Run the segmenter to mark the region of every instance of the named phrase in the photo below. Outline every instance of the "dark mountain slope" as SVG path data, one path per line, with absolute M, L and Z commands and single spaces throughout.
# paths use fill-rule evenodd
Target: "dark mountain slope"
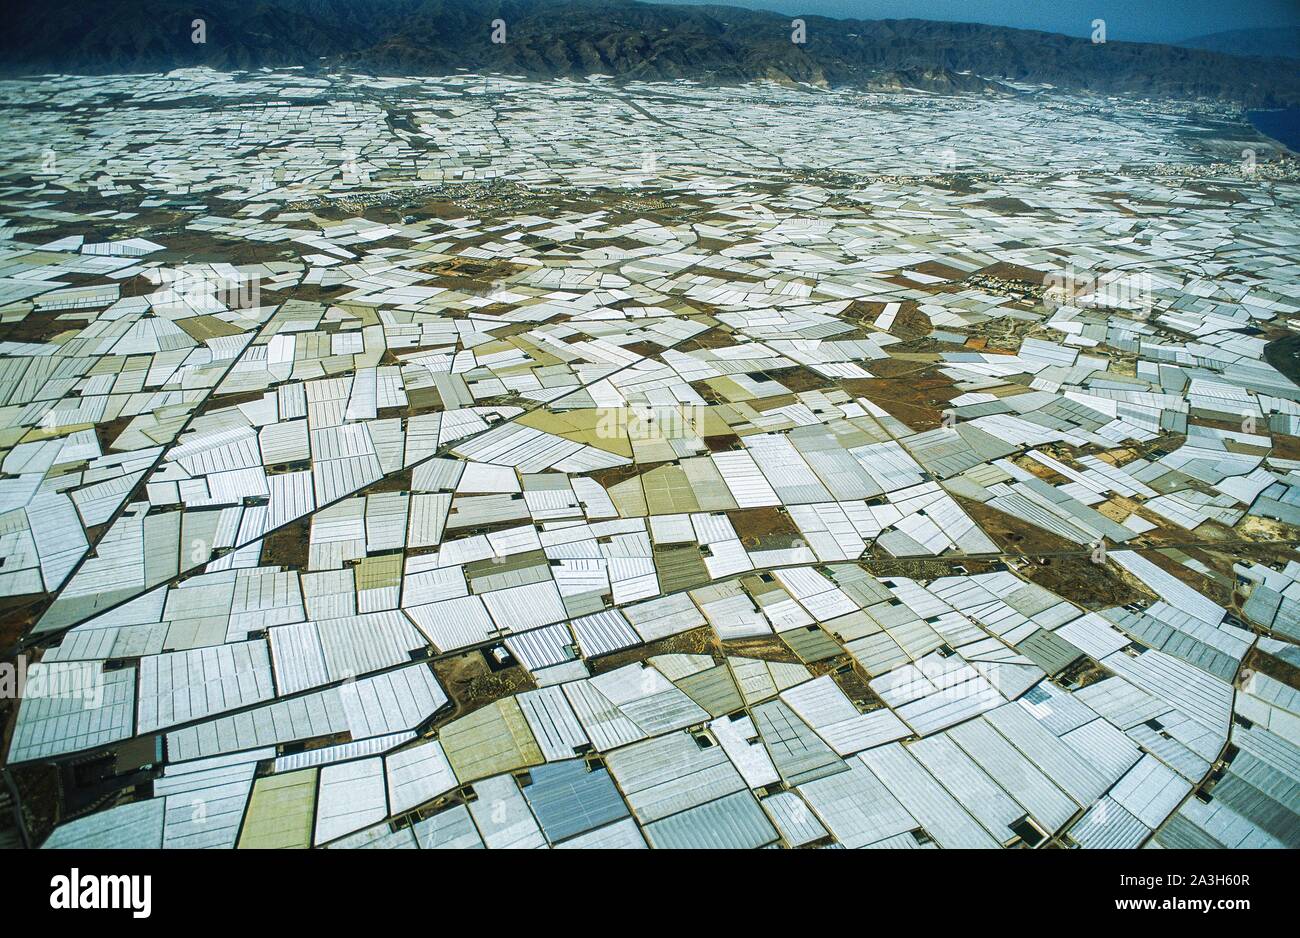
M 198 64 L 224 69 L 295 65 L 343 65 L 387 73 L 440 74 L 459 68 L 541 76 L 575 76 L 603 72 L 623 78 L 661 79 L 686 78 L 725 82 L 762 78 L 865 86 L 903 85 L 965 90 L 989 87 L 975 76 L 1051 84 L 1072 90 L 1225 100 L 1253 106 L 1300 104 L 1300 75 L 1279 63 L 1178 47 L 1114 42 L 1101 44 L 1060 35 L 971 24 L 922 21 L 860 21 L 807 17 L 807 44 L 792 44 L 787 16 L 727 7 L 664 6 L 621 0 L 202 0 L 196 3 L 177 0 L 13 0 L 6 6 L 0 40 L 2 68 L 9 74 L 154 71 Z M 507 24 L 507 43 L 492 44 L 490 22 L 501 17 Z M 206 21 L 207 43 L 191 43 L 191 22 L 197 17 Z

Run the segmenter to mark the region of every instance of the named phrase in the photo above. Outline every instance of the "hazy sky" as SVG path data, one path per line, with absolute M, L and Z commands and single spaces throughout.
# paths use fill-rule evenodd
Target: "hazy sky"
M 974 22 L 1089 36 L 1093 19 L 1105 19 L 1108 39 L 1135 41 L 1173 41 L 1225 30 L 1265 27 L 1300 26 L 1300 0 L 666 0 L 670 2 L 700 3 L 709 2 L 771 10 L 796 15 L 809 14 L 866 19 L 912 18 Z

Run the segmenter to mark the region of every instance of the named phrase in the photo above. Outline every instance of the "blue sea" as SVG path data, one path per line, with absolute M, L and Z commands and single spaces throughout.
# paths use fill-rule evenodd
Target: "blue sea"
M 1248 118 L 1253 126 L 1261 133 L 1281 143 L 1294 152 L 1300 152 L 1300 108 L 1290 108 L 1281 110 L 1248 111 Z

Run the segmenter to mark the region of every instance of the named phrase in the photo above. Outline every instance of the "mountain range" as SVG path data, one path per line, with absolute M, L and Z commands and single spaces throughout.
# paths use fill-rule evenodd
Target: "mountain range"
M 152 72 L 202 65 L 226 70 L 284 66 L 345 67 L 383 74 L 443 75 L 461 69 L 543 77 L 607 74 L 620 79 L 692 79 L 722 83 L 769 79 L 833 86 L 999 91 L 1003 82 L 1043 84 L 1093 93 L 1224 101 L 1255 108 L 1300 105 L 1300 75 L 1290 62 L 1173 46 L 1120 42 L 1101 43 L 1050 33 L 981 25 L 920 20 L 842 20 L 804 15 L 806 43 L 793 42 L 790 16 L 721 6 L 672 6 L 621 0 L 131 0 L 9 0 L 0 32 L 0 71 L 9 76 L 53 72 L 86 74 Z M 492 42 L 492 20 L 505 21 L 505 43 Z M 196 20 L 203 20 L 204 43 L 194 42 Z
M 1182 40 L 1177 45 L 1236 55 L 1300 59 L 1300 27 L 1269 29 L 1246 29 L 1218 32 Z

